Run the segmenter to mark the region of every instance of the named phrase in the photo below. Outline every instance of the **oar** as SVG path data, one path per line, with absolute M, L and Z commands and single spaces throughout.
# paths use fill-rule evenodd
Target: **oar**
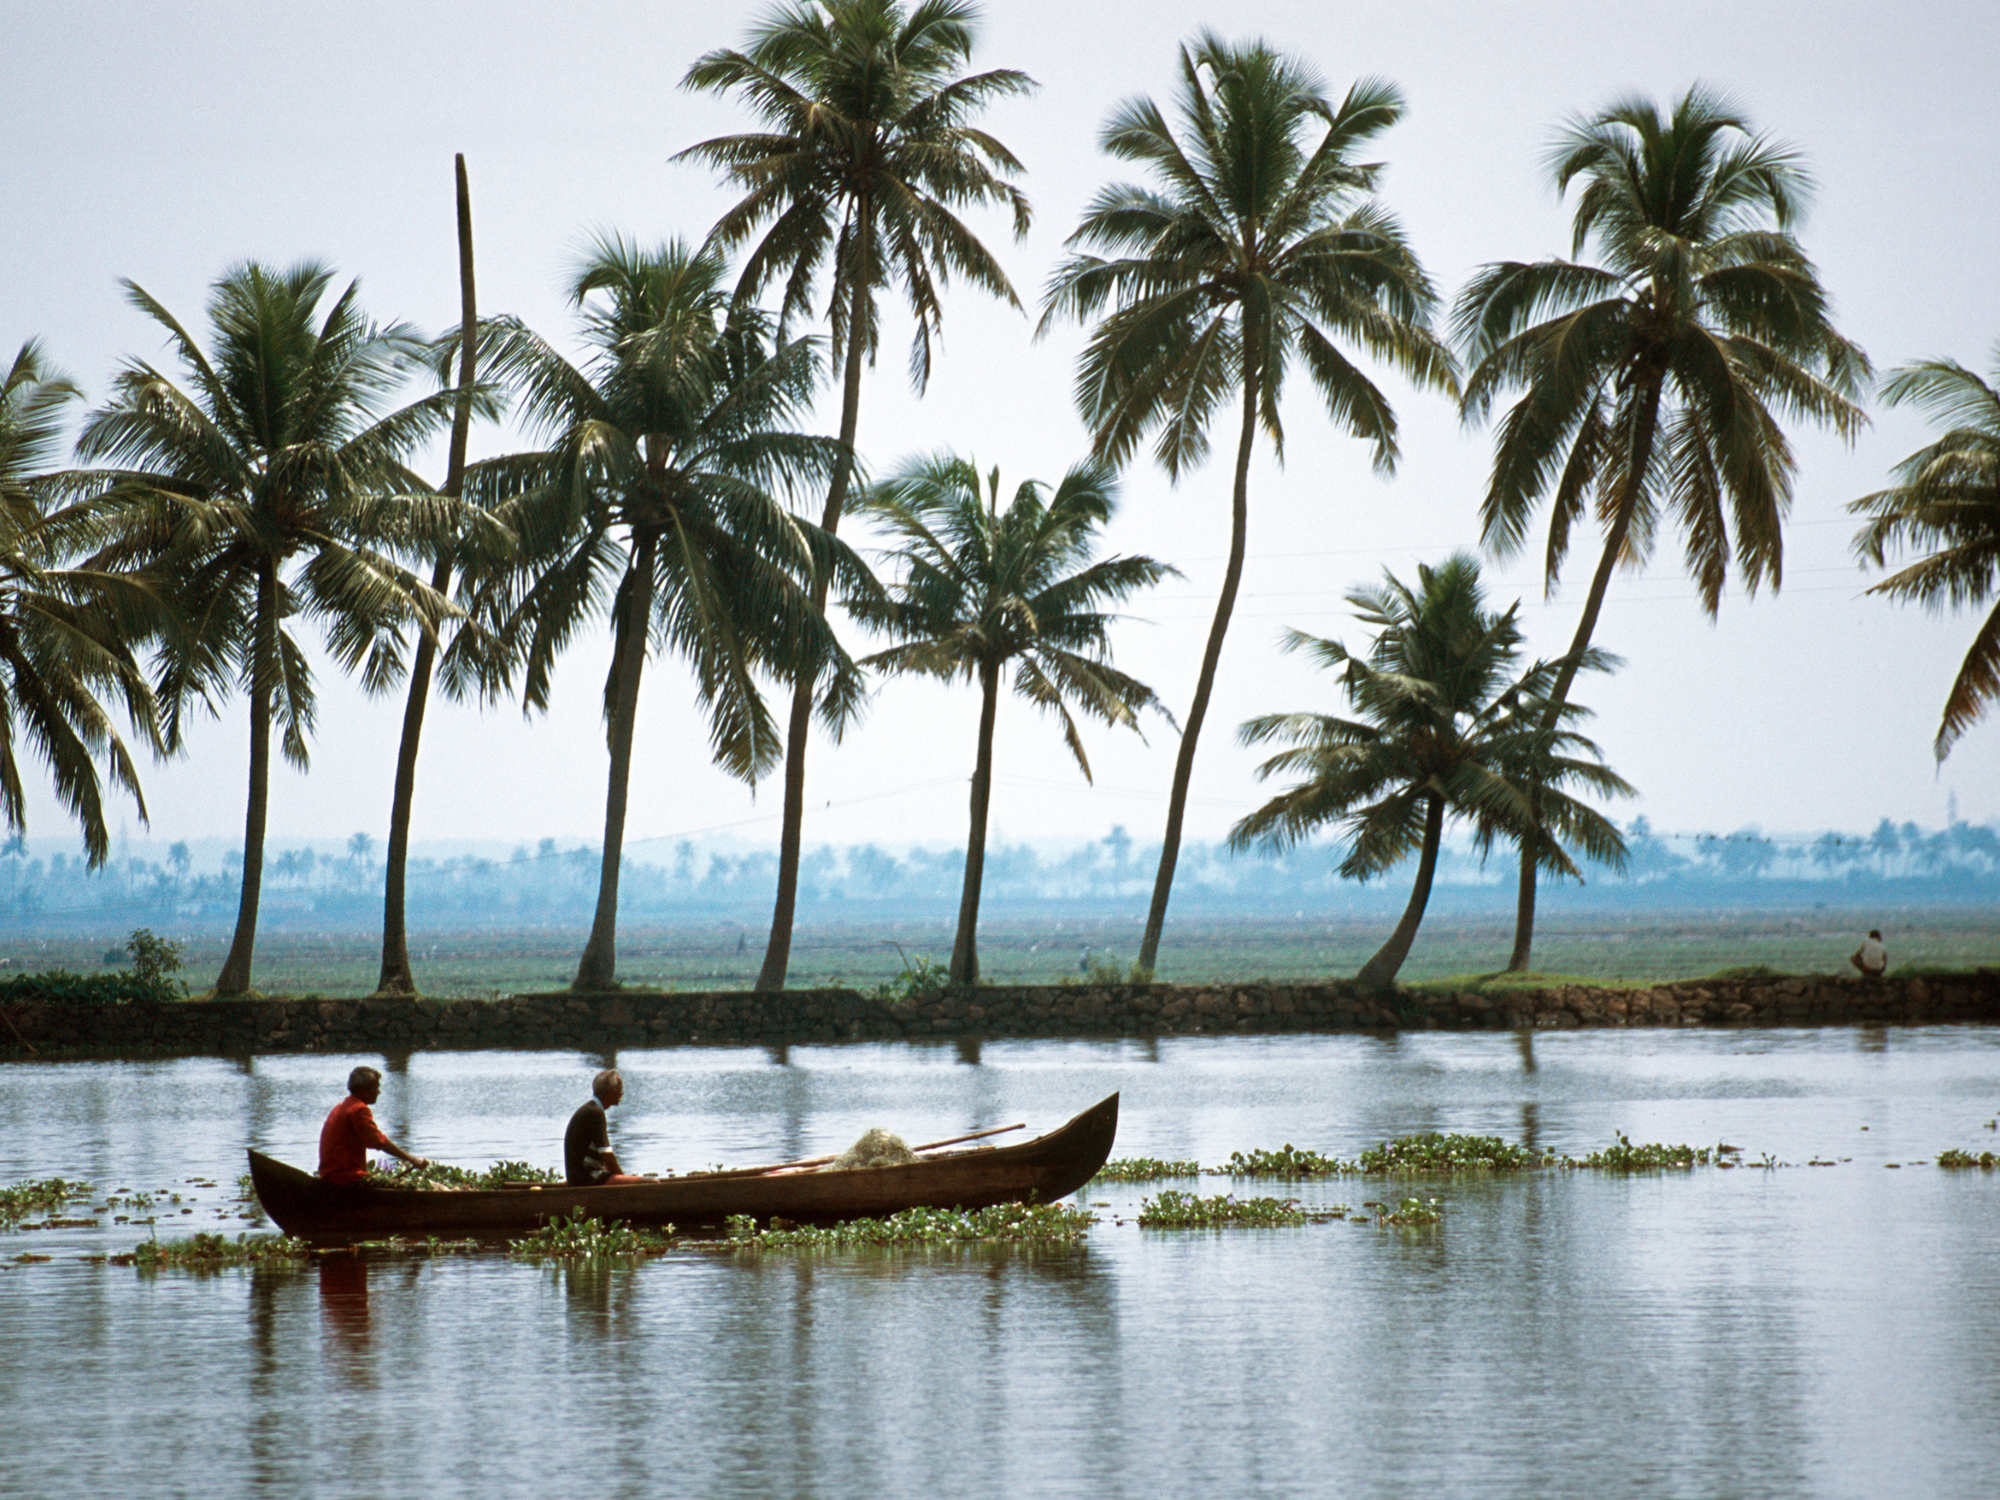
M 824 1165 L 836 1159 L 839 1153 L 835 1153 L 797 1161 L 758 1167 L 685 1174 L 684 1180 L 697 1177 L 703 1180 L 763 1175 Z M 914 1152 L 920 1153 L 1025 1128 L 1023 1122 L 1006 1126 L 996 1127 L 926 1144 L 913 1148 Z

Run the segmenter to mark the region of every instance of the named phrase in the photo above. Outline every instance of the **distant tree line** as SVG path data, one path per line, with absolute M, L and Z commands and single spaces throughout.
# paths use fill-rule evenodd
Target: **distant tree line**
M 1622 870 L 1582 859 L 1585 899 L 1640 902 L 1769 900 L 1782 889 L 1869 899 L 2000 893 L 2000 830 L 1961 822 L 1934 829 L 1882 819 L 1870 833 L 1769 836 L 1752 827 L 1721 834 L 1661 834 L 1640 816 L 1623 829 L 1629 859 Z M 115 856 L 99 866 L 63 853 L 37 857 L 17 838 L 0 850 L 0 930 L 154 927 L 175 936 L 220 928 L 237 909 L 241 856 L 232 850 L 215 866 L 198 870 L 181 843 L 163 859 Z M 537 927 L 586 915 L 596 900 L 600 850 L 544 838 L 501 855 L 411 856 L 408 867 L 413 929 Z M 1183 851 L 1182 897 L 1205 915 L 1268 916 L 1355 909 L 1390 911 L 1405 895 L 1415 851 L 1364 886 L 1340 874 L 1341 852 L 1330 839 L 1278 848 L 1194 842 Z M 1008 913 L 1081 906 L 1127 914 L 1142 912 L 1157 854 L 1117 826 L 1101 839 L 1072 845 L 995 845 L 985 853 L 985 898 L 990 909 Z M 946 919 L 961 899 L 963 850 L 866 845 L 808 847 L 801 860 L 799 908 L 815 920 L 837 920 L 894 909 Z M 684 839 L 656 858 L 628 851 L 620 892 L 626 916 L 641 921 L 724 920 L 755 928 L 775 870 L 775 851 L 710 848 Z M 378 914 L 386 868 L 374 839 L 358 833 L 342 845 L 281 848 L 269 861 L 266 900 L 273 923 L 365 928 Z M 1445 843 L 1436 854 L 1433 900 L 1447 906 L 1511 900 L 1510 872 L 1467 840 Z

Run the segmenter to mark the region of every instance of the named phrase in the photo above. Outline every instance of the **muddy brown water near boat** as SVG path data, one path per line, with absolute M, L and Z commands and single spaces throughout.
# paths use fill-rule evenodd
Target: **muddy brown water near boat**
M 402 1495 L 1009 1496 L 1986 1496 L 2000 1491 L 2000 1173 L 1940 1170 L 1938 1152 L 2000 1145 L 2000 1032 L 1983 1027 L 1220 1037 L 1132 1041 L 629 1050 L 616 1055 L 629 1087 L 612 1129 L 627 1164 L 680 1170 L 818 1155 L 880 1123 L 916 1141 L 1024 1118 L 1041 1131 L 1114 1090 L 1123 1094 L 1116 1155 L 1222 1164 L 1232 1151 L 1295 1146 L 1347 1158 L 1398 1134 L 1452 1130 L 1583 1156 L 1616 1140 L 1737 1144 L 1742 1167 L 1623 1177 L 1571 1171 L 1405 1182 L 1232 1183 L 1226 1176 L 1088 1189 L 1101 1221 L 1079 1247 L 751 1255 L 690 1248 L 635 1267 L 536 1268 L 495 1254 L 332 1256 L 296 1269 L 147 1273 L 97 1260 L 148 1235 L 256 1228 L 236 1194 L 245 1145 L 308 1161 L 320 1118 L 358 1055 L 8 1064 L 0 1068 L 0 1184 L 60 1174 L 96 1185 L 75 1226 L 0 1234 L 0 1494 Z M 390 1066 L 377 1116 L 398 1140 L 442 1160 L 556 1162 L 562 1124 L 607 1058 L 596 1053 L 418 1053 Z M 1434 1231 L 1383 1229 L 1354 1218 L 1283 1230 L 1142 1231 L 1136 1210 L 1160 1189 L 1294 1195 L 1322 1207 L 1423 1194 L 1446 1212 Z

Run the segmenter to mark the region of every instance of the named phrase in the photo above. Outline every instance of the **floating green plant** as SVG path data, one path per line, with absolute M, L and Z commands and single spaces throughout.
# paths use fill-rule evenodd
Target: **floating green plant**
M 224 1267 L 299 1262 L 310 1254 L 304 1241 L 283 1235 L 239 1235 L 233 1240 L 220 1233 L 197 1232 L 192 1238 L 142 1241 L 129 1256 L 111 1256 L 113 1263 L 134 1265 L 147 1270 L 170 1268 L 206 1270 Z
M 1707 1165 L 1714 1157 L 1714 1150 L 1684 1145 L 1649 1144 L 1634 1146 L 1622 1132 L 1617 1134 L 1615 1145 L 1581 1159 L 1563 1157 L 1562 1166 L 1574 1169 L 1595 1169 L 1623 1172 L 1665 1170 L 1686 1170 L 1698 1165 Z M 1767 1157 L 1761 1165 L 1772 1166 L 1777 1164 Z
M 1938 1154 L 1936 1165 L 1941 1168 L 1961 1169 L 1974 1168 L 1991 1170 L 2000 1165 L 2000 1155 L 1990 1151 L 1975 1154 L 1953 1149 L 1946 1149 Z
M 1688 1170 L 1697 1165 L 1707 1165 L 1713 1158 L 1713 1151 L 1684 1144 L 1673 1145 L 1658 1143 L 1635 1145 L 1622 1133 L 1617 1133 L 1615 1145 L 1581 1158 L 1562 1158 L 1562 1166 L 1573 1169 L 1592 1169 L 1625 1172 L 1667 1170 Z
M 71 1199 L 89 1194 L 92 1188 L 88 1182 L 52 1178 L 25 1182 L 0 1189 L 0 1227 L 10 1227 L 33 1214 L 54 1211 Z
M 1004 1204 L 973 1211 L 929 1208 L 911 1208 L 882 1219 L 861 1218 L 822 1226 L 794 1226 L 778 1218 L 761 1230 L 748 1215 L 728 1219 L 728 1245 L 745 1249 L 841 1249 L 862 1246 L 914 1246 L 977 1242 L 1068 1244 L 1080 1241 L 1096 1218 L 1086 1210 L 1059 1204 Z
M 1149 1158 L 1122 1158 L 1106 1162 L 1096 1175 L 1099 1180 L 1134 1182 L 1180 1177 L 1200 1176 L 1202 1169 L 1197 1161 L 1172 1161 Z
M 656 1256 L 672 1248 L 673 1225 L 660 1232 L 638 1229 L 621 1222 L 608 1223 L 588 1216 L 579 1208 L 569 1219 L 556 1218 L 521 1240 L 510 1242 L 508 1252 L 513 1258 L 532 1261 L 561 1260 L 638 1259 Z
M 373 1179 L 382 1185 L 403 1188 L 426 1189 L 495 1189 L 517 1183 L 552 1184 L 562 1181 L 561 1174 L 520 1161 L 502 1160 L 483 1170 L 477 1171 L 448 1164 L 433 1162 L 422 1168 L 408 1168 Z
M 1443 1209 L 1436 1199 L 1425 1200 L 1413 1197 L 1404 1197 L 1397 1208 L 1391 1210 L 1386 1204 L 1376 1203 L 1365 1205 L 1376 1210 L 1375 1222 L 1381 1226 L 1396 1226 L 1410 1228 L 1425 1228 L 1434 1227 L 1442 1222 L 1444 1216 Z
M 1541 1153 L 1488 1136 L 1447 1135 L 1434 1132 L 1398 1138 L 1363 1152 L 1359 1160 L 1360 1171 L 1373 1174 L 1440 1173 L 1471 1171 L 1516 1171 L 1548 1164 L 1553 1161 L 1553 1153 Z
M 1232 1153 L 1228 1163 L 1217 1171 L 1236 1177 L 1304 1178 L 1337 1175 L 1357 1170 L 1352 1164 L 1311 1151 L 1300 1151 L 1288 1143 L 1279 1151 L 1260 1150 Z
M 1205 1228 L 1235 1226 L 1258 1227 L 1289 1227 L 1311 1223 L 1315 1216 L 1300 1208 L 1296 1200 L 1265 1197 L 1238 1200 L 1228 1194 L 1205 1197 L 1166 1190 L 1156 1199 L 1142 1200 L 1138 1223 L 1143 1228 Z

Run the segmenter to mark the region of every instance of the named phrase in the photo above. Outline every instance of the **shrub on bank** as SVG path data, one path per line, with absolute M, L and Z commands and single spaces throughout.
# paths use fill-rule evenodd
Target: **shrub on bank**
M 89 1005 L 171 1001 L 183 997 L 179 986 L 164 977 L 146 977 L 126 971 L 87 975 L 77 974 L 61 968 L 40 973 L 10 976 L 0 980 L 0 1004 L 41 1003 L 55 1005 Z

